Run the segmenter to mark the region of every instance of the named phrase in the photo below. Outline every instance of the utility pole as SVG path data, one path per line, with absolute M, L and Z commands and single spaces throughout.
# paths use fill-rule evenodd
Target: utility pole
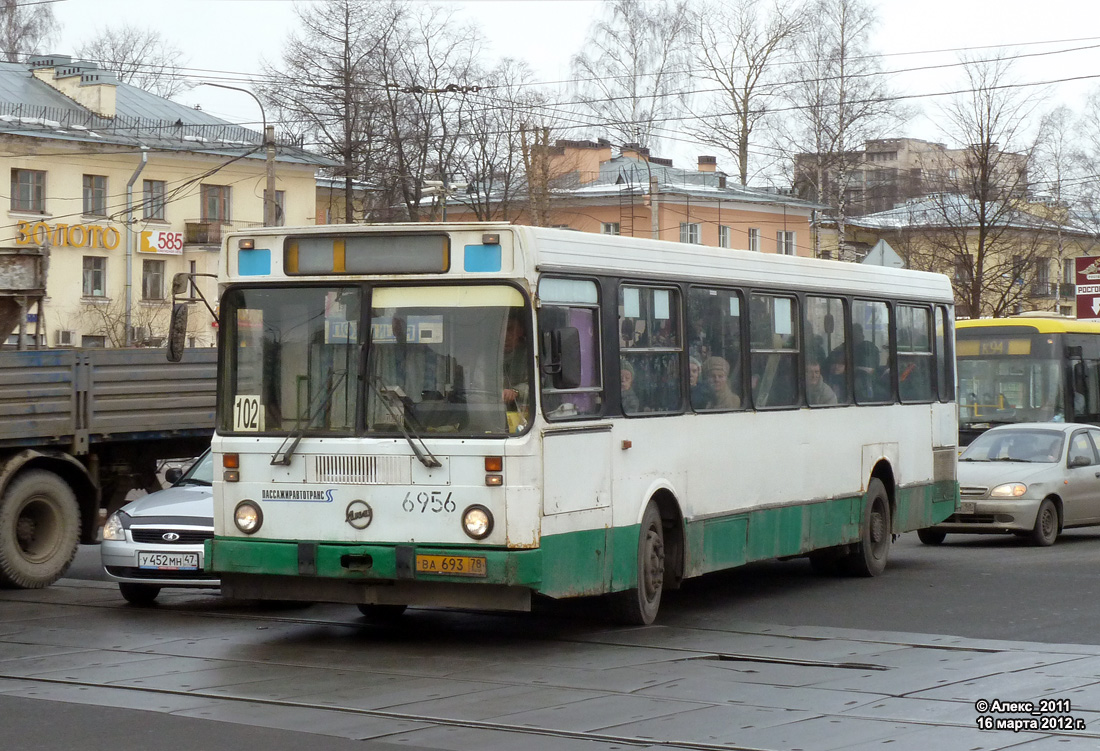
M 274 125 L 265 125 L 264 140 L 266 148 L 266 183 L 264 213 L 264 226 L 270 227 L 277 224 L 276 212 L 277 208 L 275 185 L 275 156 L 276 152 L 275 141 L 275 130 Z

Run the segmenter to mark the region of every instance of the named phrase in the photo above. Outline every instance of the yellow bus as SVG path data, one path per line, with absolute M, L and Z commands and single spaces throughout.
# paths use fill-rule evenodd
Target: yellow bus
M 1100 321 L 1080 321 L 1051 314 L 1034 313 L 1007 318 L 959 320 L 956 327 L 960 444 L 966 445 L 983 431 L 994 425 L 1020 422 L 1053 421 L 1100 423 Z

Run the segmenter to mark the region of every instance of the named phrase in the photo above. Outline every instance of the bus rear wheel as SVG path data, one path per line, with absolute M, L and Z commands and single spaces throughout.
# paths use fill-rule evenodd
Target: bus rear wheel
M 663 589 L 665 565 L 664 535 L 662 521 L 656 504 L 650 501 L 642 518 L 639 534 L 637 565 L 637 587 L 612 595 L 613 611 L 616 620 L 625 625 L 649 625 L 655 620 L 660 604 Z
M 889 499 L 884 486 L 880 480 L 874 478 L 869 482 L 862 524 L 861 537 L 860 541 L 846 560 L 846 567 L 849 573 L 855 576 L 870 577 L 877 576 L 885 570 L 892 541 L 892 529 L 889 505 Z

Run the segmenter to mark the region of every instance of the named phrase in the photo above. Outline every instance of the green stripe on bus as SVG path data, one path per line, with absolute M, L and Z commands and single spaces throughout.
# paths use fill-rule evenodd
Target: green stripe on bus
M 538 549 L 522 550 L 412 546 L 414 555 L 478 556 L 486 558 L 486 577 L 416 575 L 414 579 L 472 584 L 487 583 L 523 586 L 552 597 L 593 595 L 636 587 L 639 526 L 632 525 L 544 536 Z M 863 509 L 863 496 L 757 510 L 687 522 L 684 531 L 687 556 L 685 578 L 757 561 L 802 554 L 812 550 L 859 541 Z M 299 575 L 299 546 L 297 542 L 218 538 L 207 543 L 207 557 L 214 571 L 293 576 Z M 315 556 L 317 577 L 357 581 L 393 580 L 397 577 L 397 546 L 344 543 L 318 543 Z M 956 511 L 957 486 L 953 481 L 898 489 L 895 498 L 894 532 L 905 532 L 933 525 Z

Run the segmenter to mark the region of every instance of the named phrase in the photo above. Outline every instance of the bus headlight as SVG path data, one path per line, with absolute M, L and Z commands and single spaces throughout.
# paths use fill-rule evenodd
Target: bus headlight
M 237 505 L 234 512 L 234 521 L 238 529 L 245 534 L 253 534 L 261 528 L 263 521 L 263 517 L 261 509 L 252 501 L 248 500 L 244 500 Z
M 103 540 L 118 541 L 125 541 L 125 533 L 121 518 L 117 511 L 109 516 L 103 526 L 102 535 Z
M 486 507 L 479 505 L 474 505 L 469 507 L 463 512 L 462 521 L 464 532 L 470 537 L 476 540 L 485 539 L 493 530 L 493 517 L 491 513 Z
M 1017 498 L 1023 496 L 1027 491 L 1027 485 L 1020 483 L 1007 483 L 994 487 L 990 492 L 990 498 Z

